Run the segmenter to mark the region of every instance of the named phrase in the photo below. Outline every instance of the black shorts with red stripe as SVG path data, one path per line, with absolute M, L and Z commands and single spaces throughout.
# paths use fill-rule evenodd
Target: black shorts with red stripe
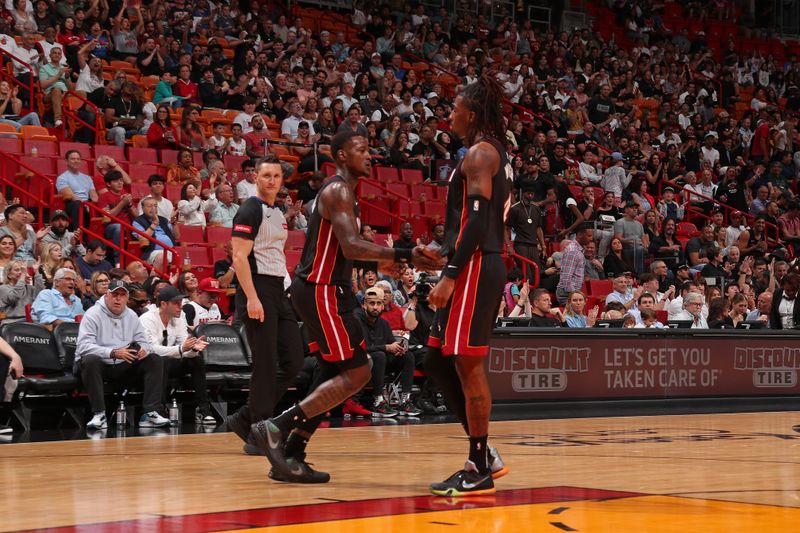
M 323 361 L 334 364 L 341 369 L 354 368 L 364 365 L 368 362 L 361 324 L 355 316 L 354 311 L 359 304 L 349 287 L 315 284 L 296 276 L 290 288 L 291 301 L 308 334 L 310 353 L 319 352 Z
M 443 355 L 484 356 L 488 353 L 489 339 L 495 324 L 500 301 L 506 280 L 506 265 L 499 254 L 484 254 L 476 252 L 461 272 L 455 282 L 455 288 L 448 306 L 436 311 L 427 346 L 441 349 Z

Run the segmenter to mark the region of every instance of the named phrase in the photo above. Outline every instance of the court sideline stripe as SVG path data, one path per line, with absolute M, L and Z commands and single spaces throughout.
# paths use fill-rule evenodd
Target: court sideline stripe
M 230 511 L 158 518 L 150 518 L 25 530 L 24 531 L 46 531 L 50 533 L 115 533 L 129 531 L 179 531 L 183 533 L 197 533 L 241 529 L 241 524 L 251 524 L 255 527 L 267 527 L 408 514 L 415 514 L 422 506 L 433 511 L 449 511 L 453 510 L 573 501 L 638 497 L 647 494 L 564 486 L 535 488 L 503 490 L 490 496 L 455 500 L 430 496 L 418 496 L 350 501 L 341 503 L 326 503 Z

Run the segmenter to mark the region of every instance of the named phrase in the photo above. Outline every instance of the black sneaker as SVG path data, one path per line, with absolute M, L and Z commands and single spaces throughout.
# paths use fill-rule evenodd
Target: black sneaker
M 273 468 L 270 469 L 268 477 L 276 481 L 296 483 L 316 484 L 329 482 L 330 478 L 330 474 L 328 473 L 314 470 L 305 460 L 306 454 L 304 453 L 297 457 L 293 457 L 287 458 L 287 462 L 290 466 L 292 476 L 287 476 L 279 473 Z
M 247 444 L 250 440 L 250 424 L 237 412 L 228 416 L 226 420 L 227 428 L 235 433 L 241 440 Z
M 293 474 L 284 454 L 284 450 L 286 439 L 288 435 L 284 435 L 283 431 L 274 424 L 271 419 L 259 421 L 251 425 L 251 433 L 257 446 L 262 450 L 270 462 L 274 470 L 279 474 L 285 477 L 291 477 Z M 294 474 L 298 474 L 296 464 Z
M 257 456 L 264 456 L 265 454 L 263 450 L 259 447 L 254 438 L 250 433 L 243 447 L 243 451 L 246 455 Z
M 465 465 L 464 469 L 457 472 L 441 483 L 435 483 L 430 486 L 430 492 L 435 495 L 439 496 L 458 497 L 465 497 L 477 495 L 491 494 L 495 492 L 494 484 L 490 473 L 479 473 L 474 463 L 468 460 Z
M 417 417 L 423 412 L 415 406 L 409 399 L 399 405 L 396 410 L 400 416 Z
M 391 408 L 389 404 L 385 400 L 373 406 L 371 410 L 372 412 L 371 416 L 375 418 L 389 418 L 397 416 L 398 412 Z
M 437 414 L 436 406 L 432 402 L 430 399 L 424 398 L 420 398 L 417 403 L 417 406 L 421 409 L 424 414 Z

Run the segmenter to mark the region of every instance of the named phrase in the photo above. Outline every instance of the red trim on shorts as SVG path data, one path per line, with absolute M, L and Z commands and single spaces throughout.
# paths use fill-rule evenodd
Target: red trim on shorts
M 428 341 L 427 343 L 428 347 L 437 348 L 441 348 L 441 340 L 437 337 L 429 336 Z
M 474 316 L 478 287 L 482 263 L 482 254 L 478 249 L 472 257 L 456 281 L 452 299 L 450 305 L 442 350 L 444 355 L 460 355 L 477 348 L 470 346 L 469 341 L 471 336 L 472 320 Z M 484 353 L 476 355 L 485 355 L 485 349 Z
M 354 352 L 344 323 L 338 311 L 338 303 L 336 297 L 336 291 L 338 287 L 330 285 L 315 285 L 315 302 L 318 316 L 323 332 L 329 353 L 321 353 L 324 360 L 331 362 L 344 361 L 353 357 Z
M 319 344 L 315 341 L 313 341 L 308 344 L 309 353 L 313 353 L 320 352 L 320 348 Z

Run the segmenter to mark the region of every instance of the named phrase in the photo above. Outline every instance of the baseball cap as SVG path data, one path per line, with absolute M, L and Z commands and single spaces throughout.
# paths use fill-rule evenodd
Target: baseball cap
M 620 161 L 624 159 L 624 157 L 622 153 L 618 152 L 613 152 L 611 155 L 612 159 L 615 161 Z
M 210 278 L 205 278 L 200 282 L 198 286 L 198 290 L 212 293 L 221 294 L 225 292 L 223 289 L 219 288 L 219 284 L 217 280 L 209 277 Z
M 52 213 L 51 218 L 51 222 L 53 222 L 58 219 L 62 218 L 68 221 L 70 220 L 69 215 L 63 210 L 57 210 Z
M 365 291 L 365 297 L 372 297 L 379 298 L 382 300 L 384 296 L 384 290 L 379 287 L 371 287 Z
M 669 191 L 674 193 L 675 191 L 673 187 L 665 187 L 662 192 L 664 192 Z
M 677 272 L 678 271 L 684 269 L 689 269 L 689 267 L 687 264 L 683 263 L 681 263 L 676 266 L 674 270 Z
M 426 98 L 428 99 L 435 98 L 439 98 L 439 95 L 435 92 L 432 92 L 428 93 Z
M 637 207 L 638 209 L 639 205 L 636 202 L 630 201 L 628 201 L 624 206 L 626 209 L 632 207 Z
M 534 164 L 538 165 L 539 164 L 539 160 L 538 157 L 534 156 L 530 156 L 526 158 L 525 163 L 528 164 Z
M 110 282 L 108 289 L 109 292 L 113 292 L 120 289 L 125 291 L 127 294 L 129 291 L 128 286 L 123 280 L 119 279 L 115 279 Z
M 167 285 L 160 290 L 157 300 L 158 303 L 165 302 L 169 302 L 182 301 L 185 297 L 178 289 L 170 285 Z

